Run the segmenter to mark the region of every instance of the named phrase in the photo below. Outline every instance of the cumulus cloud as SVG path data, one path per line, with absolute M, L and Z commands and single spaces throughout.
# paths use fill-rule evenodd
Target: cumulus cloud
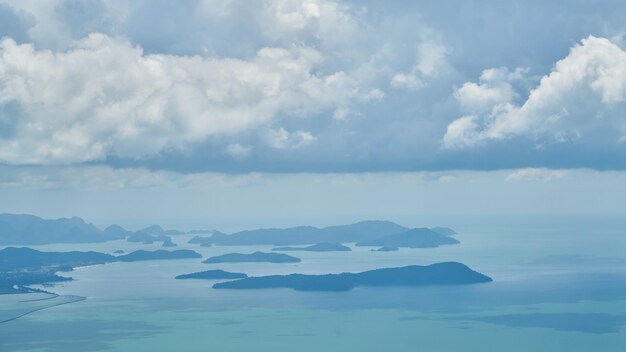
M 390 83 L 392 87 L 397 88 L 405 88 L 411 90 L 415 90 L 422 87 L 424 83 L 414 74 L 410 74 L 398 73 L 392 77 L 391 83 Z
M 507 175 L 505 179 L 507 181 L 520 181 L 524 180 L 545 181 L 551 181 L 561 179 L 566 176 L 566 172 L 562 170 L 557 170 L 542 168 L 526 168 L 517 170 Z
M 462 108 L 463 109 L 470 112 L 481 112 L 495 105 L 512 101 L 516 94 L 510 81 L 517 79 L 522 69 L 518 69 L 511 73 L 505 68 L 495 68 L 485 70 L 481 74 L 479 83 L 467 82 L 460 88 L 455 91 L 454 95 Z
M 462 107 L 473 111 L 449 124 L 443 140 L 447 148 L 460 148 L 478 144 L 493 140 L 501 140 L 519 136 L 527 136 L 537 141 L 538 148 L 545 143 L 555 143 L 570 142 L 592 137 L 602 130 L 603 138 L 615 144 L 626 135 L 626 121 L 618 108 L 623 106 L 626 99 L 626 53 L 618 46 L 607 39 L 590 36 L 571 49 L 568 56 L 556 63 L 554 70 L 542 78 L 538 86 L 531 90 L 526 101 L 519 105 L 513 102 L 515 95 L 509 83 L 510 77 L 503 79 L 503 74 L 493 71 L 493 75 L 487 71 L 483 72 L 480 83 L 466 83 L 457 91 L 456 96 Z
M 186 144 L 201 141 L 211 136 L 234 133 L 269 122 L 278 114 L 300 115 L 349 105 L 352 100 L 363 101 L 381 98 L 382 93 L 374 88 L 362 88 L 360 80 L 342 71 L 326 74 L 314 73 L 314 69 L 323 59 L 323 55 L 315 49 L 303 46 L 293 46 L 289 48 L 263 48 L 248 60 L 227 58 L 144 54 L 141 48 L 121 39 L 101 34 L 91 34 L 67 51 L 59 52 L 39 50 L 28 44 L 18 44 L 6 37 L 0 44 L 0 109 L 14 109 L 20 118 L 2 122 L 11 132 L 0 137 L 0 161 L 15 164 L 58 164 L 100 160 L 111 154 L 123 157 L 140 158 L 157 154 L 164 149 L 183 148 Z M 304 134 L 297 137 L 304 143 L 311 141 Z
M 294 149 L 309 145 L 316 141 L 316 137 L 309 132 L 305 131 L 300 131 L 290 132 L 284 129 L 285 128 L 281 128 L 276 130 L 274 129 L 269 130 L 267 137 L 268 145 L 275 149 Z
M 422 39 L 417 45 L 415 62 L 408 72 L 399 72 L 392 76 L 390 84 L 393 88 L 401 88 L 414 91 L 425 86 L 427 80 L 437 76 L 443 68 L 447 67 L 446 57 L 450 54 L 450 50 L 439 42 L 429 38 L 427 39 Z M 425 32 L 431 32 L 429 29 Z
M 615 70 L 623 56 L 619 47 L 604 39 L 589 37 L 566 54 L 572 38 L 583 38 L 590 33 L 606 36 L 623 47 L 620 12 L 615 7 L 580 4 L 565 9 L 556 5 L 542 5 L 541 18 L 529 16 L 537 13 L 535 4 L 518 3 L 514 12 L 507 6 L 487 10 L 484 5 L 460 5 L 453 15 L 446 6 L 406 2 L 390 6 L 377 2 L 348 2 L 340 0 L 199 0 L 176 2 L 144 0 L 0 0 L 0 36 L 15 39 L 2 44 L 0 60 L 0 164 L 66 164 L 95 161 L 117 166 L 145 166 L 189 172 L 234 170 L 345 171 L 522 167 L 533 166 L 623 168 L 626 136 L 620 88 L 621 71 Z M 290 142 L 271 144 L 268 129 L 285 127 Z M 586 26 L 570 27 L 548 20 L 557 16 L 564 21 L 587 16 Z M 298 131 L 307 132 L 319 141 L 297 150 Z M 567 83 L 565 77 L 575 77 L 579 65 L 583 77 Z M 478 15 L 485 26 L 474 26 Z M 312 163 L 301 163 L 304 152 Z M 515 67 L 531 67 L 532 72 Z M 537 31 L 550 34 L 537 37 Z

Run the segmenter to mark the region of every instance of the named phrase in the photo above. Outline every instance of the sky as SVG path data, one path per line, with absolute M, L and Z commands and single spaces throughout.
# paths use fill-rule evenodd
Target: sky
M 626 160 L 626 4 L 621 1 L 512 1 L 427 1 L 237 0 L 130 1 L 112 0 L 0 0 L 0 212 L 31 213 L 47 217 L 81 216 L 102 226 L 115 222 L 131 227 L 160 223 L 183 227 L 244 228 L 248 226 L 324 225 L 376 218 L 396 220 L 411 226 L 506 214 L 622 214 Z

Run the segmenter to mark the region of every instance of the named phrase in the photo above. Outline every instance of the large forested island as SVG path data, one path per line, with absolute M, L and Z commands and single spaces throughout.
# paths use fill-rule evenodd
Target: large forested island
M 408 266 L 404 267 L 379 269 L 357 273 L 349 273 L 318 275 L 305 275 L 301 274 L 279 275 L 256 277 L 250 277 L 238 280 L 219 283 L 212 286 L 217 289 L 253 289 L 286 288 L 302 291 L 346 291 L 358 286 L 414 286 L 437 285 L 458 285 L 491 282 L 491 278 L 475 271 L 460 263 L 454 262 L 446 262 L 423 266 Z

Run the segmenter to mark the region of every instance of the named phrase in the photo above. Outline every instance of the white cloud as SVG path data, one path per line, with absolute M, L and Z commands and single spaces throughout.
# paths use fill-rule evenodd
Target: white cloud
M 509 102 L 516 96 L 510 81 L 513 78 L 506 68 L 485 69 L 481 75 L 479 83 L 467 82 L 460 88 L 456 90 L 454 95 L 462 108 L 467 111 L 472 112 L 481 112 L 498 104 Z
M 544 181 L 551 181 L 561 179 L 566 176 L 566 172 L 562 170 L 557 170 L 541 168 L 527 168 L 523 169 L 520 169 L 513 172 L 506 176 L 505 181 L 519 181 L 526 180 L 537 181 L 535 180 Z
M 240 26 L 250 26 L 259 34 L 281 46 L 312 39 L 316 41 L 321 47 L 339 49 L 345 48 L 359 31 L 360 24 L 354 16 L 354 11 L 351 7 L 332 0 L 268 0 L 252 2 L 245 0 L 200 0 L 186 2 L 179 5 L 177 10 L 162 14 L 170 19 L 214 23 L 244 22 Z M 169 4 L 157 4 L 149 0 L 126 1 L 106 0 L 77 1 L 73 0 L 22 0 L 18 1 L 0 0 L 3 3 L 29 14 L 37 20 L 29 31 L 30 37 L 38 47 L 62 50 L 71 46 L 73 40 L 91 32 L 104 32 L 110 35 L 123 35 L 125 30 L 135 25 L 132 21 L 137 11 L 169 9 Z M 165 33 L 171 33 L 173 29 L 169 28 Z M 212 27 L 206 25 L 198 30 Z
M 414 74 L 410 74 L 398 73 L 392 77 L 391 83 L 390 83 L 392 87 L 397 88 L 405 88 L 409 90 L 417 90 L 423 86 L 423 82 Z
M 450 124 L 444 139 L 444 145 L 449 148 L 456 148 L 475 145 L 491 140 L 500 140 L 517 136 L 526 136 L 547 142 L 557 143 L 579 139 L 603 130 L 603 139 L 612 138 L 611 142 L 617 142 L 626 135 L 626 120 L 618 106 L 622 107 L 626 99 L 626 53 L 618 46 L 606 39 L 590 36 L 571 49 L 568 56 L 556 63 L 554 70 L 548 75 L 544 76 L 537 87 L 531 90 L 527 100 L 522 105 L 516 105 L 511 101 L 513 96 L 506 82 L 502 83 L 502 79 L 497 79 L 498 85 L 491 87 L 484 72 L 480 84 L 466 83 L 456 94 L 462 106 L 476 109 L 478 113 L 462 117 Z
M 325 52 L 332 51 L 343 53 L 351 50 L 352 46 L 356 40 L 361 37 L 364 24 L 355 17 L 354 9 L 340 2 L 325 0 L 275 0 L 266 2 L 266 7 L 269 13 L 269 18 L 264 19 L 262 27 L 268 35 L 275 37 L 283 37 L 288 40 L 293 40 L 295 35 L 301 39 L 305 37 L 313 38 Z
M 427 38 L 420 41 L 417 45 L 416 61 L 408 72 L 399 72 L 392 76 L 390 84 L 393 88 L 402 88 L 413 91 L 423 88 L 426 84 L 425 81 L 437 76 L 447 65 L 446 58 L 451 52 L 448 48 L 431 38 Z M 429 33 L 432 31 L 426 28 L 425 32 Z
M 281 27 L 296 30 L 301 30 L 312 24 L 311 22 L 320 20 L 321 14 L 320 1 L 274 1 L 267 4 L 266 8 L 268 8 L 275 17 Z
M 281 128 L 276 130 L 272 129 L 268 131 L 267 140 L 270 147 L 277 149 L 294 149 L 309 145 L 316 141 L 316 137 L 309 132 L 305 131 L 300 131 L 290 132 L 284 129 L 285 128 Z
M 437 74 L 439 70 L 447 64 L 445 60 L 446 56 L 450 54 L 450 50 L 439 43 L 431 39 L 421 41 L 418 45 L 418 61 L 415 68 L 424 76 L 432 76 Z
M 478 129 L 477 116 L 469 115 L 457 119 L 448 125 L 446 133 L 443 140 L 445 147 L 452 148 L 469 146 L 475 143 L 478 139 L 476 130 Z
M 293 46 L 289 48 L 264 48 L 248 60 L 195 56 L 145 55 L 140 48 L 124 40 L 100 34 L 91 34 L 64 53 L 38 49 L 26 44 L 19 45 L 10 39 L 0 41 L 0 108 L 17 105 L 20 115 L 7 138 L 0 139 L 0 161 L 15 164 L 58 164 L 100 160 L 110 154 L 126 157 L 140 158 L 156 154 L 165 148 L 180 148 L 214 135 L 234 133 L 270 122 L 277 114 L 298 115 L 350 105 L 352 100 L 361 101 L 380 99 L 384 94 L 375 88 L 362 88 L 360 79 L 340 71 L 325 75 L 312 73 L 324 57 L 319 51 L 303 46 Z M 306 135 L 300 135 L 301 144 L 311 143 Z

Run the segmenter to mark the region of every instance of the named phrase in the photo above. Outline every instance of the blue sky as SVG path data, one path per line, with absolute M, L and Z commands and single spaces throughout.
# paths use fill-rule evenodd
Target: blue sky
M 472 203 L 478 193 L 486 199 L 498 192 L 516 197 L 523 179 L 525 194 L 545 194 L 546 188 L 566 194 L 579 188 L 592 189 L 597 180 L 618 187 L 626 164 L 626 101 L 625 3 L 617 1 L 515 1 L 480 1 L 396 2 L 311 0 L 307 1 L 118 1 L 96 0 L 0 1 L 0 206 L 6 212 L 31 212 L 54 216 L 81 215 L 104 222 L 123 217 L 127 223 L 158 220 L 157 213 L 197 222 L 220 223 L 198 207 L 213 200 L 228 203 L 221 219 L 243 216 L 276 223 L 321 219 L 346 220 L 399 214 L 406 219 L 427 213 L 423 207 L 399 201 L 380 214 L 372 190 L 351 178 L 376 180 L 388 196 L 387 205 L 409 193 L 433 205 L 436 199 L 459 199 L 450 214 L 472 207 L 485 213 L 492 210 Z M 240 205 L 260 203 L 282 192 L 310 194 L 310 180 L 316 180 L 316 194 L 326 194 L 328 207 L 295 207 L 285 213 L 280 206 L 268 206 L 264 211 Z M 585 211 L 589 193 L 566 205 L 553 204 L 552 211 Z M 519 204 L 501 203 L 498 208 L 514 212 L 536 209 L 533 198 Z M 175 195 L 191 208 L 149 203 Z M 89 207 L 81 199 L 98 187 L 117 197 L 95 194 Z M 613 201 L 597 203 L 597 211 L 616 211 Z M 363 198 L 364 203 L 345 205 L 344 197 Z M 408 179 L 425 186 L 419 191 L 402 182 Z M 135 208 L 117 212 L 119 203 L 134 204 Z M 349 192 L 343 193 L 334 188 L 338 178 Z M 76 200 L 59 208 L 58 198 Z M 435 212 L 446 214 L 443 202 Z

